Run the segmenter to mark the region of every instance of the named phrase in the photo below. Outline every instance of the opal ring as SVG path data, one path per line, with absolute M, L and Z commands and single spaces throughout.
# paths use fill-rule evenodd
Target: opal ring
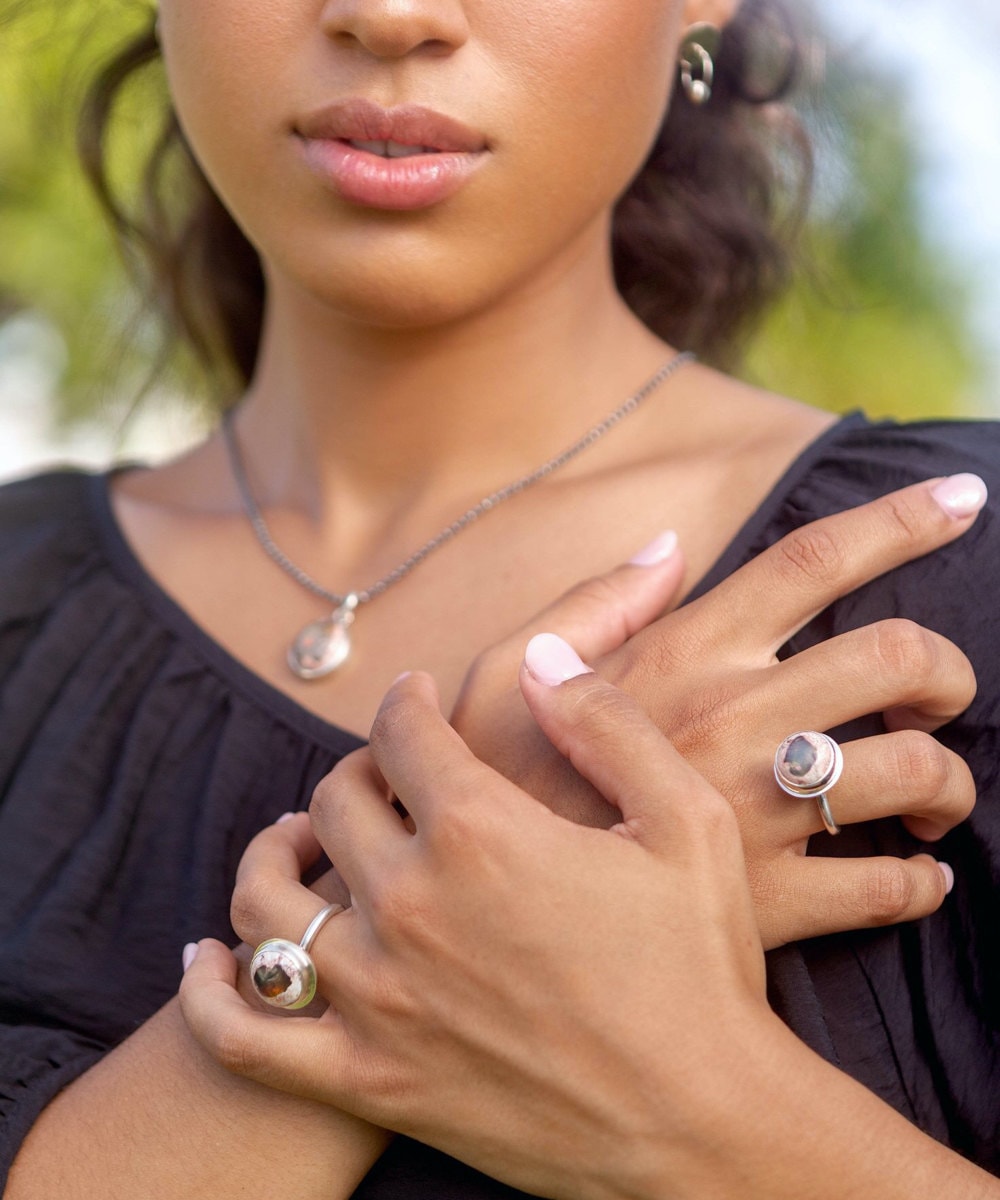
M 810 731 L 791 734 L 780 743 L 774 757 L 774 775 L 779 786 L 786 794 L 799 798 L 816 799 L 821 819 L 827 832 L 832 835 L 839 834 L 840 828 L 832 815 L 827 794 L 840 778 L 843 768 L 843 754 L 837 742 L 826 734 Z
M 345 910 L 343 905 L 332 903 L 320 910 L 310 923 L 299 943 L 280 938 L 267 939 L 257 947 L 250 964 L 251 981 L 255 992 L 265 1003 L 280 1008 L 292 1010 L 304 1008 L 313 1000 L 317 987 L 317 972 L 309 951 L 318 933 L 329 919 Z

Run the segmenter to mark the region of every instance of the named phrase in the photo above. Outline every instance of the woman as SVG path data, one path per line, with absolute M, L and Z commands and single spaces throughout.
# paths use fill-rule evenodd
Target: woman
M 973 790 L 959 759 L 922 735 L 966 710 L 973 688 L 965 655 L 937 633 L 885 623 L 775 668 L 774 653 L 800 629 L 793 648 L 906 611 L 974 651 L 967 598 L 946 606 L 930 581 L 977 578 L 992 560 L 981 476 L 995 474 L 992 429 L 898 432 L 830 418 L 685 363 L 622 301 L 611 266 L 613 209 L 659 138 L 652 168 L 631 191 L 616 229 L 619 281 L 636 306 L 682 341 L 708 347 L 732 337 L 749 302 L 738 280 L 766 281 L 773 244 L 748 223 L 744 192 L 761 162 L 746 130 L 742 46 L 767 13 L 761 4 L 576 2 L 547 6 L 455 0 L 276 2 L 263 8 L 173 0 L 161 6 L 159 38 L 176 115 L 201 172 L 184 176 L 193 198 L 161 279 L 204 301 L 193 327 L 247 374 L 247 389 L 229 429 L 167 467 L 92 480 L 60 475 L 8 490 L 5 636 L 7 935 L 17 974 L 5 996 L 12 1200 L 45 1194 L 186 1196 L 272 1194 L 276 1151 L 282 1186 L 300 1197 L 351 1195 L 387 1143 L 387 1134 L 314 1096 L 284 1094 L 220 1068 L 190 1037 L 175 1001 L 178 944 L 210 932 L 226 939 L 233 868 L 253 834 L 289 807 L 304 808 L 313 787 L 368 727 L 392 678 L 408 667 L 431 668 L 457 727 L 477 754 L 570 813 L 607 826 L 618 793 L 569 781 L 518 702 L 515 673 L 529 630 L 556 628 L 628 686 L 739 811 L 763 944 L 925 915 L 941 907 L 949 875 L 895 824 L 851 827 L 833 847 L 864 859 L 806 872 L 800 849 L 822 826 L 816 807 L 781 799 L 764 771 L 780 737 L 798 727 L 832 728 L 885 709 L 890 735 L 845 750 L 844 821 L 903 814 L 917 837 L 936 837 L 968 814 Z M 951 836 L 965 872 L 954 906 L 918 929 L 778 952 L 772 1002 L 802 1038 L 843 1064 L 890 1103 L 984 1161 L 990 1142 L 983 1087 L 961 1095 L 962 1052 L 941 1046 L 942 1027 L 966 1045 L 990 1027 L 979 975 L 944 1020 L 930 1011 L 925 973 L 988 888 L 989 814 Z M 488 1194 L 501 1186 L 400 1141 L 361 1186 L 361 1195 Z M 844 523 L 790 536 L 758 569 L 708 589 L 794 525 L 902 488 Z M 987 700 L 953 729 L 953 742 L 984 761 L 989 710 L 1000 687 L 976 654 Z M 962 550 L 910 566 L 812 620 L 836 596 L 963 534 Z M 710 104 L 707 32 L 680 44 L 686 27 L 730 21 Z M 235 922 L 299 938 L 258 892 Z M 952 979 L 985 959 L 981 924 L 969 922 Z M 532 619 L 577 580 L 633 556 L 636 562 Z M 686 586 L 703 597 L 623 646 Z M 962 1160 L 944 1151 L 928 1168 L 965 1183 Z M 106 80 L 154 53 L 148 38 Z M 644 378 L 660 388 L 620 413 Z M 322 604 L 302 581 L 302 568 L 324 585 Z M 649 190 L 660 175 L 675 182 L 658 201 Z M 598 439 L 583 432 L 616 412 Z M 550 473 L 560 446 L 575 454 Z M 880 733 L 877 721 L 844 733 Z

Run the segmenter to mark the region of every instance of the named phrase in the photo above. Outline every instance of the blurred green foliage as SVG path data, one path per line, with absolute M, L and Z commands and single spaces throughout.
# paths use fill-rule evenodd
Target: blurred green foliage
M 903 85 L 879 69 L 820 41 L 818 79 L 806 89 L 799 108 L 818 156 L 813 208 L 803 241 L 800 272 L 786 297 L 777 305 L 751 349 L 747 365 L 749 376 L 772 389 L 839 412 L 861 406 L 873 416 L 971 415 L 980 405 L 978 395 L 987 368 L 969 326 L 971 295 L 957 266 L 936 247 L 922 221 L 917 197 L 921 165 L 913 131 L 906 118 Z
M 804 238 L 801 274 L 751 347 L 743 374 L 767 387 L 837 411 L 862 406 L 874 415 L 944 415 L 970 412 L 981 366 L 965 319 L 969 304 L 955 268 L 934 251 L 920 225 L 916 196 L 919 164 L 905 118 L 901 89 L 869 65 L 824 52 L 819 86 L 803 98 L 804 119 L 819 149 L 816 203 Z M 70 354 L 60 397 L 63 419 L 94 413 L 112 393 L 127 398 L 139 391 L 153 352 L 137 317 L 139 306 L 73 155 L 73 127 L 83 87 L 95 62 L 149 19 L 149 4 L 141 0 L 0 0 L 0 315 L 26 309 L 44 313 L 62 333 Z M 141 103 L 115 143 L 112 161 L 126 184 L 141 156 L 145 131 Z M 146 83 L 156 98 L 163 93 L 159 67 L 154 67 Z
M 95 68 L 114 46 L 148 22 L 151 5 L 131 0 L 69 0 L 57 6 L 44 0 L 0 0 L 0 317 L 25 310 L 42 314 L 61 334 L 67 345 L 66 367 L 58 399 L 63 420 L 89 416 L 106 404 L 119 410 L 141 387 L 150 363 L 149 339 L 143 339 L 138 301 L 115 250 L 106 221 L 85 180 L 75 154 L 75 127 L 82 96 Z M 126 182 L 145 144 L 141 115 L 124 123 L 111 159 Z M 162 90 L 162 79 L 149 80 L 152 90 Z

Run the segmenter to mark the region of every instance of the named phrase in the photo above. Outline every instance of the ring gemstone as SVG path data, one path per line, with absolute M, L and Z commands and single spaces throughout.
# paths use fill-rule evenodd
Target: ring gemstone
M 837 743 L 826 734 L 811 731 L 794 733 L 783 740 L 776 751 L 774 762 L 774 774 L 779 786 L 790 795 L 805 797 L 816 796 L 833 786 L 839 778 L 843 767 L 842 753 Z
M 257 947 L 250 964 L 250 973 L 253 986 L 259 997 L 269 1005 L 293 1010 L 305 1007 L 315 996 L 317 984 L 315 967 L 309 954 L 298 944 L 280 938 L 267 940 Z

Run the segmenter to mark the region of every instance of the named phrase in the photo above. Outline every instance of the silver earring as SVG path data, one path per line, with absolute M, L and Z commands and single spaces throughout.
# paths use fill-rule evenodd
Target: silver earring
M 699 23 L 689 27 L 682 40 L 679 55 L 680 81 L 687 99 L 694 105 L 700 107 L 707 103 L 712 95 L 715 70 L 714 56 L 717 52 L 720 33 L 719 28 L 707 23 Z

